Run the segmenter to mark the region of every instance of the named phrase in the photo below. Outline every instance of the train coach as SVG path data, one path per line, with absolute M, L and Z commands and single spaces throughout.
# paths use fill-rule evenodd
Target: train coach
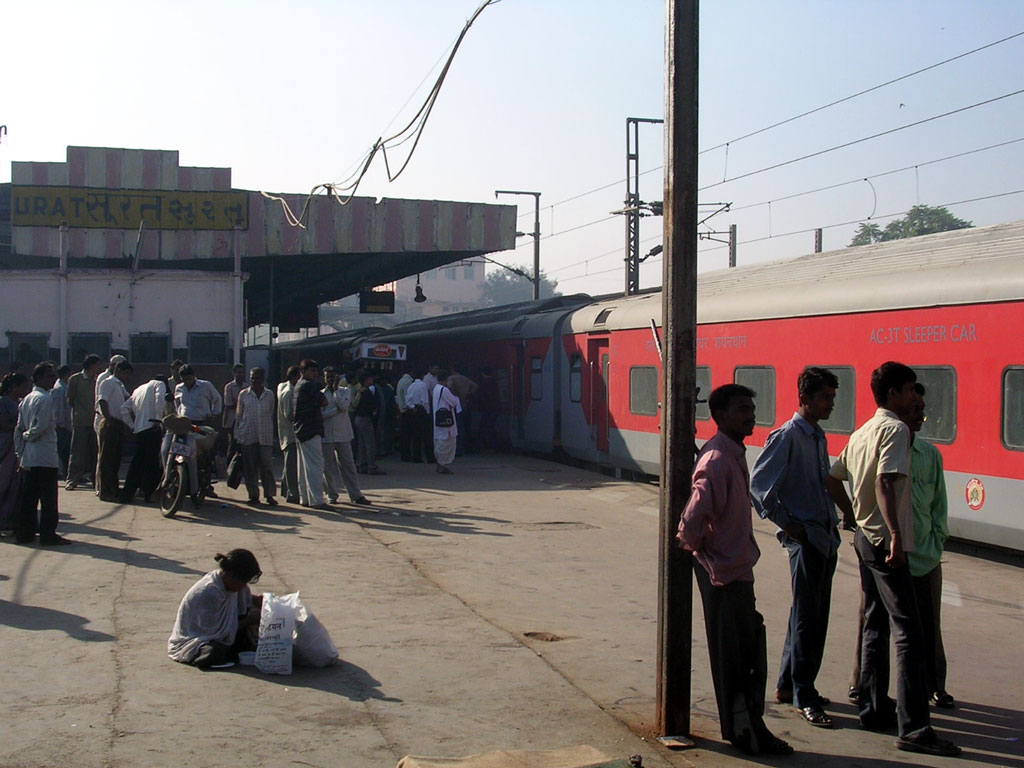
M 849 435 L 876 410 L 869 384 L 871 370 L 891 358 L 911 365 L 927 388 L 927 421 L 919 437 L 937 444 L 944 458 L 953 537 L 1024 551 L 1024 518 L 1019 511 L 1024 478 L 1024 222 L 950 232 L 702 274 L 698 282 L 697 378 L 701 393 L 734 380 L 757 391 L 757 423 L 747 456 L 753 461 L 769 432 L 787 420 L 796 408 L 796 376 L 808 364 L 829 367 L 840 379 L 836 407 L 825 428 L 832 457 L 843 450 Z M 413 360 L 465 361 L 471 374 L 486 364 L 498 374 L 508 426 L 506 438 L 513 447 L 542 452 L 562 451 L 577 459 L 623 470 L 653 474 L 659 472 L 661 371 L 657 337 L 661 327 L 661 292 L 650 292 L 635 296 L 592 300 L 577 296 L 495 310 L 486 323 L 472 313 L 390 329 L 387 338 L 408 343 Z M 697 405 L 697 441 L 715 434 L 707 405 Z

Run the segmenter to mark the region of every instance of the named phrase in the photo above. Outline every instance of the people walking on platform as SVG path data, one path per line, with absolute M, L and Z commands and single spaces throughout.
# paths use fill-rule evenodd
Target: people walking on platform
M 223 391 L 223 414 L 221 436 L 218 442 L 227 461 L 230 461 L 236 450 L 234 443 L 234 433 L 236 418 L 238 397 L 241 391 L 247 386 L 245 380 L 245 367 L 241 364 L 235 364 L 232 369 L 233 379 L 225 384 Z
M 412 460 L 412 442 L 415 429 L 415 410 L 407 403 L 407 390 L 414 380 L 411 371 L 411 366 L 406 363 L 403 367 L 403 374 L 399 379 L 396 385 L 396 402 L 399 414 L 398 438 L 399 452 L 401 461 L 408 462 Z
M 103 363 L 99 355 L 91 354 L 84 359 L 82 370 L 69 378 L 67 396 L 72 412 L 72 439 L 66 490 L 73 490 L 81 483 L 95 478 L 95 470 L 98 453 L 98 439 L 94 428 L 95 408 L 96 380 L 103 369 Z
M 324 458 L 324 475 L 329 502 L 337 502 L 343 485 L 352 503 L 366 505 L 370 503 L 363 494 L 359 486 L 357 471 L 351 448 L 353 429 L 348 414 L 352 394 L 350 389 L 341 382 L 341 378 L 333 367 L 327 366 L 324 370 L 325 386 L 323 394 L 328 403 L 323 407 L 324 427 L 323 452 Z
M 423 462 L 434 463 L 433 442 L 433 426 L 431 414 L 430 390 L 428 390 L 425 382 L 422 377 L 413 380 L 406 393 L 406 402 L 412 411 L 412 432 L 410 448 L 411 461 L 415 463 Z
M 97 401 L 96 431 L 98 436 L 99 448 L 97 486 L 97 494 L 103 502 L 120 502 L 119 474 L 124 442 L 128 428 L 122 417 L 122 407 L 129 397 L 125 384 L 134 369 L 130 362 L 123 361 L 116 364 L 114 375 L 106 378 L 99 386 Z
M 460 402 L 448 386 L 449 372 L 445 369 L 440 369 L 436 374 L 438 382 L 432 391 L 433 435 L 433 449 L 436 465 L 436 472 L 444 474 L 453 474 L 451 467 L 456 455 L 458 428 L 456 417 L 461 408 Z
M 15 450 L 14 435 L 19 416 L 19 405 L 22 400 L 32 389 L 31 379 L 20 373 L 7 373 L 0 381 L 0 532 L 6 533 L 13 531 L 17 511 L 22 478 L 19 472 L 19 461 Z
M 265 503 L 271 506 L 276 505 L 277 486 L 273 466 L 273 456 L 275 405 L 274 394 L 265 387 L 266 372 L 262 367 L 255 367 L 250 371 L 249 386 L 240 390 L 236 399 L 236 411 L 233 426 L 233 436 L 237 451 L 241 453 L 245 483 L 249 506 L 258 506 L 260 502 L 260 485 L 262 484 Z
M 51 392 L 51 396 L 54 400 L 54 416 L 56 427 L 58 455 L 60 465 L 58 477 L 59 481 L 66 481 L 69 464 L 73 425 L 67 386 L 71 371 L 71 367 L 67 365 L 62 365 L 57 368 L 58 380 Z
M 479 370 L 479 384 L 474 400 L 474 410 L 480 413 L 479 425 L 473 436 L 475 449 L 497 450 L 501 447 L 498 439 L 497 426 L 498 418 L 501 412 L 501 401 L 499 388 L 490 366 L 482 366 Z
M 831 728 L 832 720 L 823 708 L 830 702 L 820 695 L 815 685 L 826 643 L 833 576 L 837 565 L 840 537 L 834 503 L 826 488 L 829 465 L 827 439 L 818 422 L 828 419 L 834 407 L 838 378 L 824 368 L 807 368 L 798 377 L 799 410 L 781 427 L 770 434 L 751 474 L 751 496 L 758 514 L 776 524 L 779 542 L 788 551 L 793 599 L 775 694 L 779 703 L 794 703 L 803 718 L 813 726 Z
M 390 374 L 382 371 L 378 376 L 374 386 L 378 404 L 378 413 L 376 419 L 376 457 L 388 456 L 393 452 L 398 421 L 398 409 L 395 389 L 392 385 Z
M 743 438 L 751 435 L 755 424 L 754 391 L 736 383 L 717 387 L 709 396 L 709 409 L 719 431 L 702 447 L 694 468 L 691 497 L 681 515 L 677 537 L 685 549 L 694 553 L 694 571 L 702 599 L 711 669 L 723 738 L 748 754 L 788 755 L 794 751 L 789 744 L 773 735 L 763 721 L 767 672 L 765 629 L 762 616 L 755 608 L 753 568 L 761 554 L 753 537 L 750 490 Z
M 38 533 L 40 546 L 60 546 L 74 543 L 57 534 L 58 518 L 58 463 L 55 423 L 53 417 L 53 403 L 50 392 L 57 379 L 56 367 L 50 361 L 37 364 L 32 374 L 33 388 L 19 404 L 19 415 L 14 435 L 15 448 L 23 473 L 18 510 L 14 527 L 17 544 L 31 544 Z
M 864 601 L 861 664 L 857 696 L 861 726 L 869 730 L 886 730 L 896 724 L 898 730 L 897 749 L 946 756 L 960 754 L 959 746 L 937 736 L 930 724 L 925 659 L 925 641 L 906 553 L 915 549 L 910 471 L 910 430 L 906 424 L 920 395 L 916 392 L 916 373 L 907 366 L 890 360 L 872 372 L 871 387 L 878 408 L 874 416 L 855 431 L 830 472 L 829 490 L 840 509 L 851 505 L 842 483 L 849 480 L 852 492 L 852 511 L 858 527 L 854 540 Z M 890 627 L 896 651 L 897 698 L 895 704 L 888 696 Z
M 137 491 L 141 491 L 144 501 L 149 502 L 161 482 L 162 472 L 160 453 L 163 430 L 160 423 L 154 423 L 173 410 L 173 395 L 169 392 L 166 377 L 158 377 L 136 387 L 121 408 L 122 419 L 135 434 L 135 451 L 129 466 L 120 496 L 121 503 L 132 503 Z
M 294 416 L 294 391 L 301 376 L 300 367 L 293 365 L 286 370 L 286 380 L 277 385 L 277 414 L 279 443 L 283 454 L 284 463 L 281 482 L 281 494 L 288 503 L 299 504 L 298 465 L 298 448 L 296 440 L 293 420 Z
M 376 437 L 374 420 L 379 410 L 379 404 L 374 388 L 374 374 L 364 371 L 359 378 L 359 384 L 352 398 L 351 406 L 355 413 L 354 424 L 357 446 L 356 466 L 359 472 L 366 474 L 384 474 L 376 464 Z
M 478 390 L 478 385 L 465 374 L 466 369 L 464 365 L 458 363 L 450 375 L 448 381 L 448 386 L 459 401 L 462 408 L 456 416 L 458 430 L 456 456 L 464 455 L 471 444 L 471 405 L 474 396 Z
M 299 500 L 302 506 L 319 509 L 330 509 L 324 498 L 324 460 L 322 448 L 322 441 L 324 434 L 324 423 L 322 409 L 327 402 L 318 383 L 320 371 L 318 362 L 307 358 L 300 363 L 301 379 L 294 391 L 293 423 L 298 450 L 298 482 Z

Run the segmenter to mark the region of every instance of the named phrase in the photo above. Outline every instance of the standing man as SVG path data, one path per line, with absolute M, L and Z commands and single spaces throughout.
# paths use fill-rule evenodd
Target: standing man
M 902 419 L 909 418 L 919 394 L 915 391 L 916 375 L 908 366 L 890 360 L 871 373 L 871 387 L 878 409 L 873 417 L 856 431 L 830 471 L 829 490 L 841 508 L 846 496 L 841 482 L 849 480 L 853 494 L 852 510 L 858 529 L 854 538 L 864 602 L 864 618 L 858 700 L 861 726 L 869 730 L 884 730 L 898 725 L 897 749 L 951 757 L 961 753 L 958 746 L 937 736 L 931 727 L 925 667 L 925 644 L 906 552 L 914 549 L 912 493 L 908 479 L 910 468 L 910 430 Z M 890 626 L 896 650 L 897 700 L 895 706 L 888 696 Z
M 378 467 L 376 461 L 376 440 L 374 419 L 378 412 L 378 401 L 373 387 L 374 381 L 374 375 L 369 372 L 363 372 L 360 377 L 360 383 L 353 397 L 352 405 L 355 414 L 354 423 L 355 432 L 358 443 L 357 449 L 358 453 L 356 460 L 358 471 L 365 474 L 384 474 Z
M 322 408 L 328 403 L 317 383 L 319 376 L 319 365 L 315 360 L 306 359 L 300 363 L 301 381 L 295 389 L 293 423 L 298 449 L 298 486 L 300 503 L 306 507 L 330 510 L 324 499 L 324 464 L 322 448 L 322 441 L 324 434 L 324 424 Z
M 428 463 L 434 463 L 433 442 L 433 424 L 431 418 L 431 406 L 430 393 L 423 378 L 416 378 L 410 385 L 406 394 L 406 401 L 413 413 L 413 432 L 411 446 L 411 460 L 415 463 L 421 463 L 425 458 Z
M 461 405 L 461 409 L 456 416 L 458 430 L 456 455 L 464 455 L 470 443 L 470 427 L 471 423 L 470 410 L 470 402 L 478 390 L 478 385 L 465 374 L 465 366 L 461 364 L 455 366 L 454 371 L 448 378 L 447 386 L 458 399 Z
M 102 370 L 102 360 L 98 355 L 90 354 L 84 359 L 82 371 L 71 376 L 68 383 L 67 396 L 72 412 L 72 439 L 66 490 L 72 491 L 89 476 L 93 475 L 97 462 L 98 441 L 94 427 L 96 378 Z
M 224 448 L 226 455 L 226 460 L 229 462 L 235 452 L 234 439 L 234 430 L 236 419 L 236 410 L 239 393 L 245 386 L 245 367 L 241 364 L 234 364 L 233 369 L 233 379 L 226 384 L 223 391 L 223 400 L 224 406 L 222 426 L 222 430 L 226 444 Z
M 352 391 L 346 386 L 340 385 L 339 376 L 333 367 L 328 366 L 324 370 L 326 386 L 322 392 L 328 403 L 322 409 L 325 433 L 323 441 L 324 473 L 329 501 L 333 503 L 337 502 L 343 483 L 352 503 L 363 505 L 370 505 L 360 489 L 351 447 L 353 436 L 353 429 L 348 414 Z
M 71 370 L 69 365 L 61 365 L 57 370 L 58 380 L 50 394 L 54 401 L 54 417 L 56 428 L 58 457 L 60 465 L 58 479 L 62 481 L 67 479 L 68 474 L 73 424 L 67 386 Z
M 300 502 L 298 479 L 298 450 L 293 422 L 294 412 L 294 392 L 301 375 L 299 365 L 287 368 L 285 381 L 278 384 L 277 393 L 277 412 L 279 443 L 283 454 L 284 462 L 281 486 L 281 493 L 288 503 L 296 504 Z
M 408 405 L 406 396 L 409 387 L 414 380 L 411 374 L 411 367 L 408 363 L 403 368 L 403 374 L 398 381 L 396 387 L 396 401 L 399 413 L 399 449 L 401 461 L 408 462 L 412 460 L 412 441 L 415 422 L 413 408 Z
M 378 402 L 378 412 L 376 420 L 376 457 L 388 456 L 394 449 L 395 434 L 398 418 L 398 410 L 395 390 L 391 383 L 390 375 L 386 372 L 381 372 L 377 379 L 374 389 Z
M 101 501 L 116 502 L 120 501 L 119 484 L 119 474 L 124 440 L 128 427 L 122 419 L 122 407 L 128 398 L 128 394 L 124 384 L 133 372 L 133 365 L 123 360 L 116 365 L 114 375 L 107 378 L 100 384 L 97 401 L 97 424 L 96 429 L 99 441 L 99 451 L 97 485 L 97 491 Z
M 769 435 L 763 451 L 756 461 L 751 478 L 751 495 L 758 514 L 776 524 L 779 541 L 788 550 L 793 598 L 775 697 L 781 703 L 793 702 L 806 722 L 818 727 L 829 728 L 834 724 L 823 708 L 829 702 L 817 692 L 815 681 L 822 662 L 828 626 L 832 582 L 837 563 L 840 540 L 834 503 L 826 488 L 829 465 L 826 437 L 818 422 L 828 419 L 834 407 L 838 378 L 827 369 L 811 367 L 803 371 L 798 378 L 799 409 L 789 421 Z
M 726 384 L 712 391 L 708 404 L 719 431 L 702 448 L 695 464 L 691 496 L 680 519 L 677 537 L 684 548 L 695 554 L 694 571 L 702 597 L 711 669 L 723 737 L 747 754 L 789 755 L 793 752 L 791 745 L 771 734 L 763 720 L 767 668 L 765 630 L 762 616 L 755 608 L 753 568 L 760 554 L 753 536 L 748 473 L 743 440 L 752 433 L 755 423 L 754 391 L 739 384 Z
M 261 480 L 266 504 L 275 507 L 276 480 L 274 473 L 272 456 L 274 437 L 274 422 L 275 404 L 274 395 L 265 388 L 265 369 L 255 366 L 250 373 L 250 386 L 241 390 L 236 397 L 237 411 L 233 425 L 235 442 L 242 454 L 245 481 L 249 506 L 258 506 Z
M 917 435 L 925 421 L 925 387 L 918 383 L 917 390 L 920 397 L 914 404 L 908 425 L 912 432 L 911 463 L 912 500 L 914 516 L 914 550 L 907 552 L 908 564 L 913 581 L 925 642 L 926 681 L 931 703 L 938 707 L 951 710 L 955 705 L 955 700 L 945 689 L 947 666 L 941 632 L 941 616 L 942 576 L 941 561 L 948 534 L 948 505 L 944 476 L 943 460 L 940 452 L 934 445 Z
M 168 390 L 166 377 L 159 377 L 137 387 L 121 408 L 122 419 L 135 433 L 135 451 L 128 469 L 120 499 L 123 504 L 131 504 L 137 491 L 141 490 L 144 500 L 149 503 L 153 494 L 161 482 L 162 472 L 160 461 L 160 451 L 162 436 L 162 424 L 153 422 L 170 412 L 173 397 Z
M 32 375 L 33 389 L 21 402 L 14 437 L 15 450 L 19 458 L 23 475 L 21 494 L 15 526 L 16 541 L 20 544 L 31 544 L 38 532 L 40 546 L 60 546 L 74 543 L 57 534 L 58 516 L 58 495 L 57 484 L 58 462 L 55 424 L 53 417 L 53 400 L 49 393 L 58 377 L 53 363 L 44 362 L 36 366 Z
M 476 446 L 498 451 L 499 445 L 497 430 L 497 423 L 501 410 L 501 402 L 500 391 L 492 370 L 489 366 L 482 366 L 480 370 L 480 384 L 476 395 L 475 408 L 480 411 L 481 415 L 477 432 Z

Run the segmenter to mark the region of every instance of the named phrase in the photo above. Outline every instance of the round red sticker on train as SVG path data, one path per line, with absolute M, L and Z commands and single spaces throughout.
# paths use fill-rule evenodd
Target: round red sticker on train
M 974 510 L 981 509 L 985 501 L 985 491 L 984 486 L 981 480 L 977 478 L 972 478 L 967 482 L 966 489 L 966 500 L 969 507 Z
M 392 353 L 392 349 L 390 345 L 384 344 L 377 344 L 373 350 L 374 355 L 378 357 L 389 357 Z

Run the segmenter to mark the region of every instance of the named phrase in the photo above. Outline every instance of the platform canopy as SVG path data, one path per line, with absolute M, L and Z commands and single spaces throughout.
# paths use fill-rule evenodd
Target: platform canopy
M 56 268 L 63 246 L 68 255 L 70 269 L 234 271 L 234 254 L 241 252 L 249 326 L 272 321 L 281 328 L 316 325 L 316 306 L 453 262 L 515 247 L 516 206 L 482 203 L 357 197 L 344 206 L 325 196 L 282 194 L 273 199 L 257 191 L 232 188 L 230 168 L 180 166 L 177 151 L 68 147 L 66 162 L 13 162 L 11 183 L 0 188 L 0 269 Z M 291 220 L 305 211 L 299 227 Z

